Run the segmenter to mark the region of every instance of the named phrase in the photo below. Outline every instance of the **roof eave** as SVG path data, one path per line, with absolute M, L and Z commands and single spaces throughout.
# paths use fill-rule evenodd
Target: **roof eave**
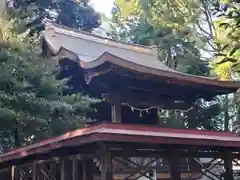
M 81 68 L 86 69 L 93 69 L 107 62 L 108 62 L 133 71 L 137 71 L 138 73 L 142 73 L 160 77 L 163 77 L 171 79 L 180 83 L 187 82 L 185 83 L 196 84 L 200 84 L 208 86 L 215 86 L 221 88 L 231 89 L 232 93 L 236 92 L 240 87 L 240 82 L 236 81 L 224 81 L 202 77 L 190 75 L 182 73 L 178 73 L 165 71 L 156 69 L 148 68 L 123 59 L 112 54 L 108 52 L 106 52 L 103 54 L 98 58 L 91 62 L 85 62 L 80 59 L 77 54 L 63 47 L 62 47 L 57 51 L 50 46 L 52 45 L 48 45 L 50 49 L 54 55 L 54 59 L 58 59 L 58 61 L 59 61 L 65 58 L 77 62 L 80 66 Z

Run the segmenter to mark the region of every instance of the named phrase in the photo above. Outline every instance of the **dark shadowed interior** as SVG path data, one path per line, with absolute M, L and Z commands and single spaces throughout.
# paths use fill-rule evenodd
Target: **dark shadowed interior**
M 102 98 L 101 94 L 105 92 L 106 93 L 107 91 L 96 83 L 97 84 L 91 84 L 87 85 L 85 80 L 84 77 L 83 71 L 79 66 L 78 64 L 70 60 L 65 59 L 60 62 L 61 72 L 58 77 L 59 78 L 69 78 L 68 84 L 69 88 L 65 93 L 69 94 L 74 93 L 81 93 L 86 94 L 92 97 L 98 98 Z M 148 124 L 152 125 L 157 124 L 158 120 L 157 115 L 157 110 L 155 109 L 149 110 L 149 112 L 144 112 L 140 115 L 139 111 L 134 111 L 128 106 L 123 106 L 122 109 L 122 122 L 125 123 L 131 123 Z M 101 101 L 103 102 L 94 105 L 94 108 L 98 111 L 94 112 L 92 112 L 88 115 L 92 118 L 100 122 L 111 122 L 111 105 L 105 101 Z M 100 83 L 103 79 L 107 80 L 106 79 L 101 77 L 100 79 L 99 77 Z M 110 76 L 104 76 L 110 79 L 114 78 Z M 118 81 L 114 81 L 118 83 L 120 82 Z M 143 108 L 145 107 L 140 107 Z

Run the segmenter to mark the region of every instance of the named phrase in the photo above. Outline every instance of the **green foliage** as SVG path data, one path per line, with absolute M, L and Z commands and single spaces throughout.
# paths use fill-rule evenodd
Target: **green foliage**
M 240 73 L 240 3 L 229 1 L 230 2 L 226 2 L 218 9 L 218 17 L 220 17 L 216 20 L 217 30 L 216 30 L 218 37 L 217 35 L 216 41 L 221 47 L 221 49 L 214 63 L 215 69 L 218 74 L 222 77 L 226 79 L 227 78 L 231 78 L 232 72 Z
M 82 1 L 62 0 L 58 1 L 50 0 L 31 0 L 33 1 L 25 0 L 20 1 L 16 0 L 8 0 L 8 12 L 10 17 L 18 18 L 15 23 L 21 23 L 22 27 L 21 29 L 23 32 L 27 30 L 32 34 L 40 31 L 44 29 L 44 22 L 45 20 L 57 23 L 66 26 L 77 29 L 79 29 L 90 32 L 95 28 L 99 27 L 101 23 L 100 20 L 100 15 L 94 11 L 94 9 L 88 5 L 88 1 Z
M 223 114 L 220 112 L 223 112 L 224 107 L 221 103 L 221 99 L 218 98 L 211 102 L 212 103 L 207 103 L 202 100 L 197 101 L 192 107 L 192 108 L 188 110 L 183 112 L 173 111 L 162 111 L 159 115 L 159 121 L 160 125 L 164 127 L 175 128 L 183 128 L 200 129 L 217 130 L 221 130 L 223 127 Z
M 223 79 L 227 80 L 234 79 L 239 77 L 240 67 L 240 9 L 240 5 L 239 1 L 228 1 L 225 0 L 220 2 L 222 3 L 216 7 L 215 6 L 215 11 L 217 18 L 215 22 L 216 31 L 216 37 L 215 41 L 220 47 L 219 53 L 216 54 L 216 57 L 212 64 L 215 72 Z M 234 108 L 234 112 L 235 116 L 233 120 L 233 130 L 238 133 L 240 132 L 240 125 L 239 121 L 240 109 L 240 98 L 237 92 L 234 96 L 233 101 L 228 106 Z
M 164 62 L 168 66 L 183 72 L 196 75 L 202 75 L 204 76 L 209 74 L 209 70 L 206 59 L 201 56 L 200 49 L 205 47 L 205 40 L 203 36 L 199 36 L 199 34 L 195 27 L 191 24 L 196 17 L 191 15 L 190 13 L 197 14 L 198 9 L 197 2 L 194 3 L 189 0 L 189 5 L 192 9 L 182 12 L 184 8 L 174 1 L 155 0 L 150 2 L 135 0 L 125 2 L 121 0 L 116 0 L 115 2 L 113 26 L 118 26 L 110 33 L 114 39 L 115 38 L 143 45 L 154 45 L 158 47 L 158 53 L 160 61 Z M 128 37 L 124 40 L 123 36 Z M 115 35 L 119 35 L 119 38 Z
M 50 60 L 39 57 L 36 51 L 33 41 L 28 41 L 16 35 L 10 31 L 11 27 L 11 23 L 7 23 L 2 20 L 1 25 L 2 31 L 0 41 L 0 136 L 1 134 L 0 144 L 4 149 L 26 144 L 30 143 L 33 141 L 52 136 L 74 129 L 81 127 L 89 120 L 86 115 L 87 112 L 91 111 L 91 104 L 97 102 L 97 101 L 81 94 L 76 94 L 63 96 L 63 92 L 67 89 L 66 83 L 67 79 L 60 80 L 56 80 L 56 75 L 58 72 L 58 68 Z

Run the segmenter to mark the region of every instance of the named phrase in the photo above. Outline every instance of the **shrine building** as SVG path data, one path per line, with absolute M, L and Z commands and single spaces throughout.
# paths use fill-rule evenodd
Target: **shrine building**
M 239 89 L 240 83 L 232 81 L 222 81 L 216 78 L 199 77 L 179 72 L 167 67 L 158 60 L 156 48 L 143 46 L 120 42 L 54 24 L 48 24 L 41 40 L 42 56 L 46 56 L 62 68 L 58 78 L 71 77 L 69 83 L 72 90 L 67 93 L 81 92 L 95 98 L 102 99 L 101 105 L 96 105 L 100 111 L 94 115 L 98 122 L 68 133 L 30 145 L 11 150 L 0 155 L 0 180 L 134 180 L 182 180 L 200 180 L 204 178 L 211 180 L 235 180 L 233 166 L 238 164 L 240 157 L 240 137 L 230 132 L 220 132 L 201 130 L 163 128 L 158 125 L 157 109 L 176 110 L 189 110 L 198 99 L 210 101 L 218 95 L 234 93 Z M 135 108 L 150 111 L 140 114 L 131 110 Z M 221 163 L 222 168 L 217 172 L 213 171 L 213 167 Z M 202 158 L 210 161 L 203 163 Z

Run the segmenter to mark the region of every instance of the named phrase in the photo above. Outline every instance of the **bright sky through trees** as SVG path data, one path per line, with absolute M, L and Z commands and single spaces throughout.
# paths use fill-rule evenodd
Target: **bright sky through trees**
M 114 0 L 92 0 L 91 4 L 92 4 L 95 10 L 101 13 L 103 13 L 107 16 L 111 16 L 111 11 L 113 4 Z

